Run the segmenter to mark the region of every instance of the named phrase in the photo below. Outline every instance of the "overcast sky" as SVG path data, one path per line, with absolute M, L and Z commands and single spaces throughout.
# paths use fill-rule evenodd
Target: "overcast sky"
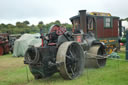
M 87 10 L 87 12 L 97 11 L 98 12 L 108 12 L 115 16 L 118 16 L 122 18 L 128 17 L 128 10 L 127 6 L 128 4 L 128 0 L 0 0 L 0 23 L 10 23 L 15 24 L 16 21 L 22 21 L 27 20 L 32 24 L 36 24 L 40 21 L 43 21 L 45 23 L 51 22 L 52 21 L 59 20 L 64 23 L 65 22 L 71 23 L 70 22 L 69 18 L 73 16 L 78 14 L 78 10 L 85 9 Z

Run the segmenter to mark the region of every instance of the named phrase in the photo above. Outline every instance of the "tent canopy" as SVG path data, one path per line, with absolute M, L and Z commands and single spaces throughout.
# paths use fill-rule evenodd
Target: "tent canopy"
M 24 34 L 18 39 L 14 42 L 13 56 L 17 57 L 24 56 L 26 51 L 30 44 L 31 45 L 32 45 L 36 47 L 39 47 L 41 44 L 40 34 L 38 33 L 34 34 Z

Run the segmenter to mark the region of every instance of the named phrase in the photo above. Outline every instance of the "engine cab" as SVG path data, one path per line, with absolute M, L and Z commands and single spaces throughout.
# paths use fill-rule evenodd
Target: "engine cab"
M 86 34 L 90 32 L 94 33 L 94 35 L 96 39 L 97 40 L 101 42 L 104 42 L 106 44 L 107 48 L 106 51 L 107 49 L 108 54 L 112 53 L 112 50 L 115 48 L 119 48 L 119 41 L 118 43 L 119 35 L 118 31 L 119 29 L 118 25 L 119 23 L 119 17 L 113 16 L 109 13 L 97 12 L 86 13 L 86 10 L 84 10 L 83 12 L 82 10 L 82 15 L 79 11 L 79 14 L 70 18 L 71 22 L 72 22 L 73 28 L 72 30 L 76 33 L 77 32 L 78 34 L 78 30 L 82 29 L 84 32 Z M 85 15 L 84 13 L 85 11 Z

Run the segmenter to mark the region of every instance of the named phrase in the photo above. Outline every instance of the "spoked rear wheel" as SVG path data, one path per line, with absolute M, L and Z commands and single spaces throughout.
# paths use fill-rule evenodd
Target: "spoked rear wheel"
M 60 72 L 61 76 L 65 79 L 73 79 L 79 76 L 82 72 L 84 68 L 84 59 L 85 61 L 84 56 L 84 52 L 80 45 L 76 42 L 64 42 L 59 48 L 57 54 L 57 58 L 56 63 L 59 63 L 58 68 L 58 69 Z

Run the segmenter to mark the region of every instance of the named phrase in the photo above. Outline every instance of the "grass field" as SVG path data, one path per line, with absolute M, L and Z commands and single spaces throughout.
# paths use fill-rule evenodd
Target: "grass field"
M 104 68 L 94 69 L 85 69 L 83 75 L 78 78 L 74 80 L 65 80 L 57 73 L 50 77 L 50 78 L 38 80 L 34 80 L 34 78 L 29 71 L 28 67 L 27 66 L 23 64 L 23 58 L 16 58 L 11 56 L 11 54 L 3 56 L 0 56 L 0 85 L 128 85 L 128 61 L 126 61 L 112 60 L 108 59 L 107 64 Z M 123 51 L 118 54 L 120 55 L 122 59 L 124 59 L 125 53 L 124 51 Z M 28 70 L 29 82 L 27 79 L 26 73 Z

